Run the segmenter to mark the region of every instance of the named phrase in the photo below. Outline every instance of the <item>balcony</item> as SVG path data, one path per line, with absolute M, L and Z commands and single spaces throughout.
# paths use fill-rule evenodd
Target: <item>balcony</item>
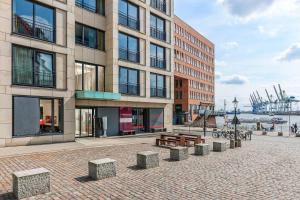
M 121 12 L 119 12 L 119 24 L 125 26 L 126 26 L 133 29 L 138 30 L 139 30 L 139 26 L 140 26 L 139 22 L 140 21 L 135 18 L 129 16 Z
M 119 48 L 119 59 L 124 60 L 126 60 L 132 62 L 139 63 L 139 52 L 133 51 L 129 51 L 131 50 Z
M 151 67 L 157 67 L 155 68 L 165 69 L 166 67 L 166 60 L 161 58 L 155 57 L 151 57 L 150 59 L 151 63 Z
M 50 42 L 54 42 L 55 28 L 46 24 L 40 22 L 34 21 L 31 19 L 23 17 L 16 15 L 14 15 L 13 18 L 13 32 L 19 34 L 24 35 L 42 40 L 48 41 Z
M 132 95 L 138 96 L 140 92 L 139 93 L 140 89 L 140 86 L 138 84 L 126 83 L 120 83 L 119 86 L 119 92 L 123 94 Z
M 151 0 L 150 4 L 151 6 L 152 7 L 161 11 L 165 13 L 166 13 L 166 4 L 165 0 Z
M 166 98 L 166 88 L 152 88 L 150 89 L 151 97 L 155 97 Z
M 164 41 L 166 41 L 166 32 L 162 30 L 158 29 L 155 27 L 150 27 L 150 31 L 151 37 Z
M 56 75 L 54 73 L 50 72 L 46 72 L 34 71 L 33 73 L 32 69 L 26 69 L 22 67 L 13 67 L 13 84 L 16 85 L 21 85 L 37 87 L 54 88 L 55 86 Z

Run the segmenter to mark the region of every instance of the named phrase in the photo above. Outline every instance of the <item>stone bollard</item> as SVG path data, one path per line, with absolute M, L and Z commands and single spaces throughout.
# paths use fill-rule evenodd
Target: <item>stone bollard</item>
M 226 151 L 226 142 L 213 142 L 213 151 L 217 152 L 221 152 Z
M 143 151 L 145 152 L 141 152 L 137 153 L 137 164 L 138 168 L 146 169 L 151 168 L 159 167 L 159 156 L 157 152 L 147 151 Z
M 209 144 L 196 144 L 194 148 L 194 154 L 196 155 L 205 156 L 203 155 L 208 155 L 210 152 L 209 148 Z
M 296 133 L 295 137 L 296 135 L 296 137 L 300 137 L 300 133 Z
M 43 168 L 39 168 L 35 169 L 22 171 L 12 173 L 13 181 L 13 192 L 16 198 L 19 199 L 26 198 L 34 196 L 41 194 L 44 194 L 50 192 L 50 173 L 47 169 Z
M 278 136 L 283 136 L 283 132 L 278 132 Z
M 235 140 L 230 140 L 230 149 L 234 149 L 235 147 Z
M 237 139 L 236 143 L 236 147 L 241 147 L 242 145 L 242 140 L 241 139 Z
M 183 160 L 188 159 L 188 147 L 172 147 L 170 150 L 170 160 L 176 161 L 180 161 Z
M 115 165 L 116 161 L 112 159 L 108 158 L 103 158 L 105 159 L 102 159 L 90 161 L 88 163 L 89 176 L 93 179 L 95 180 L 99 180 L 107 178 L 116 176 L 116 167 Z

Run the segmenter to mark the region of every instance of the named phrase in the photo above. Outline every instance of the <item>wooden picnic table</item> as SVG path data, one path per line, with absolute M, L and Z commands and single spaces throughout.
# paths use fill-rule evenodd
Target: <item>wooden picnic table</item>
M 172 143 L 176 146 L 190 146 L 190 142 L 194 142 L 194 145 L 202 143 L 205 143 L 205 140 L 201 138 L 202 137 L 198 135 L 184 134 L 172 135 L 174 134 L 162 134 L 159 136 L 161 137 L 156 139 L 156 144 L 157 146 L 164 145 L 169 145 Z
M 186 139 L 186 140 L 191 141 L 195 142 L 194 143 L 194 145 L 202 143 L 205 143 L 205 139 L 202 139 L 201 135 L 197 135 L 184 133 L 179 133 L 178 135 L 184 136 Z

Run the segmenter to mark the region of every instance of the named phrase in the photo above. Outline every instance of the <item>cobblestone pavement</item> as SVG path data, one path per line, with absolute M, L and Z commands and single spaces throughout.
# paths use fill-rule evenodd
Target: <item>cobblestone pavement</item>
M 12 199 L 12 183 L 11 172 L 40 167 L 44 167 L 51 171 L 51 193 L 37 196 L 30 199 L 61 199 L 65 200 L 72 199 L 149 199 L 153 200 L 158 199 L 214 199 L 285 199 L 300 199 L 300 138 L 294 138 L 255 136 L 252 141 L 243 142 L 243 147 L 238 149 L 230 149 L 222 153 L 211 152 L 210 156 L 200 157 L 192 155 L 193 148 L 189 148 L 191 154 L 188 160 L 177 162 L 169 162 L 169 149 L 155 147 L 149 144 L 139 144 L 111 147 L 100 147 L 27 155 L 4 158 L 0 159 L 0 199 Z M 117 177 L 97 181 L 93 181 L 87 177 L 87 161 L 94 159 L 104 158 L 107 157 L 117 160 Z M 158 151 L 160 155 L 160 167 L 146 170 L 136 170 L 136 152 L 150 150 Z

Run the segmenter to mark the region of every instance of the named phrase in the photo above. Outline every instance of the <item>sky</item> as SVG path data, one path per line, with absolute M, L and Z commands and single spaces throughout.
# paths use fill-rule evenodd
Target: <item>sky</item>
M 294 96 L 300 100 L 300 0 L 174 0 L 175 4 L 175 14 L 193 27 L 203 35 L 215 44 L 215 48 L 216 56 L 215 60 L 216 82 L 215 88 L 216 96 L 216 109 L 224 108 L 224 99 L 227 103 L 227 109 L 231 109 L 233 100 L 236 95 L 239 102 L 239 108 L 243 110 L 249 110 L 250 103 L 249 99 L 250 93 L 257 90 L 263 98 L 267 100 L 265 89 L 267 89 L 271 95 L 276 96 L 273 87 L 275 85 L 281 84 L 282 89 L 285 90 L 288 96 Z

